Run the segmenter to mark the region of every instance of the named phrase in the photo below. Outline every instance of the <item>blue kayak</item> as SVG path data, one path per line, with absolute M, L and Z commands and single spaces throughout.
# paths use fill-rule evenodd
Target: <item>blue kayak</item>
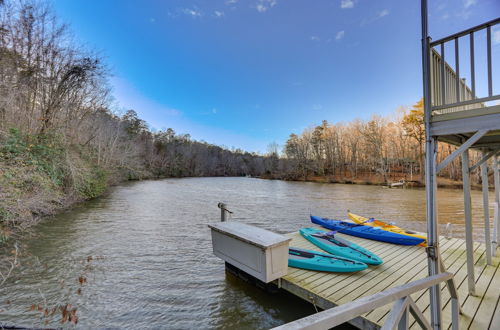
M 351 272 L 360 271 L 366 269 L 368 266 L 364 263 L 346 258 L 336 256 L 329 254 L 298 248 L 290 247 L 289 252 L 288 265 L 292 267 L 316 271 L 335 272 Z
M 363 238 L 385 242 L 402 245 L 417 245 L 423 242 L 425 239 L 390 232 L 377 227 L 366 226 L 361 224 L 356 224 L 354 223 L 311 216 L 311 221 L 316 224 L 318 224 L 328 229 L 337 231 L 341 233 Z
M 340 237 L 333 232 L 329 232 L 315 228 L 301 228 L 299 231 L 302 236 L 313 244 L 325 251 L 334 255 L 345 257 L 354 260 L 373 265 L 378 265 L 383 262 L 381 258 L 368 250 L 360 246 Z

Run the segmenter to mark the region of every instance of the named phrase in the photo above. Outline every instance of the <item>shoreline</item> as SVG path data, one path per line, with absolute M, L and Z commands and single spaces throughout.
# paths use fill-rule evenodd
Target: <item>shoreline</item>
M 267 180 L 276 180 L 298 182 L 308 182 L 330 184 L 344 184 L 367 185 L 384 186 L 393 189 L 402 189 L 399 187 L 388 187 L 388 183 L 383 181 L 383 179 L 376 177 L 354 178 L 350 178 L 335 176 L 312 176 L 297 178 L 284 178 L 271 175 L 263 175 L 258 177 Z M 451 189 L 463 189 L 463 185 L 462 181 L 456 181 L 444 178 L 438 177 L 438 188 Z M 405 184 L 405 188 L 425 188 L 425 184 L 415 181 L 410 181 Z M 482 188 L 480 184 L 471 184 L 471 190 L 481 190 Z M 488 190 L 493 191 L 491 184 Z M 399 182 L 398 180 L 390 182 L 393 183 Z
M 89 201 L 108 195 L 113 188 L 130 182 L 152 180 L 160 180 L 178 178 L 203 178 L 201 177 L 163 177 L 145 176 L 137 179 L 111 180 L 109 181 L 105 190 L 97 196 L 85 199 L 71 194 L 61 196 L 57 202 L 53 202 L 50 208 L 43 210 L 44 212 L 36 213 L 26 208 L 26 212 L 25 217 L 19 217 L 13 220 L 12 224 L 4 224 L 0 229 L 0 248 L 9 244 L 9 241 L 16 240 L 23 237 L 23 232 L 29 231 L 30 228 L 36 225 L 43 220 L 76 208 Z M 329 184 L 344 184 L 367 185 L 381 186 L 388 187 L 387 183 L 377 177 L 367 178 L 343 178 L 336 176 L 310 176 L 306 178 L 284 178 L 273 175 L 263 175 L 255 178 L 267 180 L 275 180 L 295 182 L 307 182 Z M 444 178 L 438 178 L 438 188 L 453 189 L 462 189 L 462 182 L 449 180 Z M 404 188 L 425 188 L 425 185 L 418 182 L 408 182 Z M 470 189 L 477 190 L 481 190 L 481 185 L 473 184 Z M 400 187 L 393 187 L 390 189 L 404 189 Z M 222 177 L 234 177 L 232 176 L 219 176 Z M 237 178 L 245 176 L 233 176 Z
M 181 177 L 165 177 L 146 176 L 136 179 L 112 180 L 106 184 L 106 188 L 102 193 L 95 197 L 86 199 L 69 194 L 62 197 L 51 209 L 39 214 L 32 214 L 33 218 L 31 219 L 34 223 L 28 225 L 25 229 L 30 227 L 45 218 L 56 215 L 76 207 L 86 202 L 109 194 L 114 187 L 131 182 L 153 180 L 177 179 L 188 178 L 202 178 L 206 176 L 196 177 L 189 176 Z M 348 184 L 363 185 L 388 186 L 388 184 L 379 178 L 344 178 L 336 176 L 310 176 L 306 178 L 285 178 L 274 175 L 263 175 L 254 178 L 269 180 L 275 180 L 295 182 L 307 182 L 331 184 Z M 453 189 L 463 189 L 462 181 L 455 181 L 444 178 L 438 178 L 438 188 Z M 416 181 L 412 181 L 405 184 L 407 188 L 425 188 L 425 185 Z M 481 185 L 472 183 L 471 188 L 474 190 L 481 190 Z M 244 176 L 207 176 L 208 177 L 227 177 L 244 178 Z M 14 221 L 24 221 L 20 218 Z M 391 189 L 399 189 L 399 187 L 394 187 Z

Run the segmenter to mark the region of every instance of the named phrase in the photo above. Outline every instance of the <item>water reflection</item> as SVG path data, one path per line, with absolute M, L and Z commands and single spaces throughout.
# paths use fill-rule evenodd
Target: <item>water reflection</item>
M 60 327 L 60 317 L 44 318 L 39 311 L 29 310 L 32 303 L 53 307 L 62 304 L 70 304 L 78 308 L 79 328 L 172 328 L 181 329 L 204 328 L 268 328 L 311 313 L 314 309 L 311 305 L 285 295 L 270 295 L 230 276 L 225 275 L 223 262 L 212 254 L 210 235 L 207 224 L 219 221 L 218 201 L 225 201 L 234 213 L 233 219 L 283 233 L 294 231 L 309 224 L 309 213 L 336 218 L 345 218 L 347 209 L 359 214 L 389 219 L 408 229 L 425 230 L 425 191 L 420 189 L 395 190 L 374 186 L 321 184 L 274 181 L 243 178 L 194 178 L 136 182 L 117 187 L 108 195 L 61 214 L 37 226 L 35 237 L 26 240 L 29 255 L 24 257 L 17 274 L 0 289 L 0 324 L 14 324 L 18 326 L 35 327 L 43 326 L 47 318 L 48 326 Z M 449 222 L 454 223 L 454 237 L 463 237 L 463 196 L 460 190 L 439 190 L 439 214 L 442 227 Z M 483 223 L 481 192 L 473 191 L 475 237 L 481 240 Z M 81 285 L 79 278 L 85 276 L 86 282 Z

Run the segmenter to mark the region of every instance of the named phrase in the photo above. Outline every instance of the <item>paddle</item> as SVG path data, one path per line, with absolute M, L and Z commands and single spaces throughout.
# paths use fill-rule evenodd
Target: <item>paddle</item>
M 366 223 L 374 222 L 375 220 L 375 218 L 370 218 L 366 220 L 361 222 L 361 224 Z
M 323 254 L 300 250 L 299 249 L 289 248 L 289 254 L 290 254 L 306 258 L 314 258 L 315 255 L 320 257 L 333 259 L 352 263 L 357 263 L 357 261 L 340 257 L 338 256 Z
M 347 247 L 373 260 L 373 256 L 363 251 L 358 249 L 351 244 L 347 244 L 345 243 L 338 239 L 340 238 L 335 238 L 334 235 L 339 231 L 329 231 L 331 232 L 327 232 L 319 234 L 312 234 L 311 236 L 322 239 L 324 239 L 339 246 L 343 247 Z

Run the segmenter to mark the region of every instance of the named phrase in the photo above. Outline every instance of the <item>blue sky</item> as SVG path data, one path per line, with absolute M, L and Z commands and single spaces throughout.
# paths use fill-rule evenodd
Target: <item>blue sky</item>
M 118 109 L 133 109 L 155 129 L 171 127 L 179 133 L 190 133 L 193 138 L 221 145 L 265 153 L 268 143 L 275 141 L 282 146 L 291 132 L 300 133 L 304 128 L 326 119 L 330 122 L 345 122 L 356 118 L 367 119 L 373 114 L 391 114 L 401 105 L 413 105 L 422 95 L 420 44 L 420 1 L 410 0 L 140 0 L 53 0 L 54 8 L 63 21 L 69 23 L 76 39 L 104 55 L 114 75 L 111 80 Z M 498 17 L 500 13 L 500 0 L 430 0 L 430 35 L 436 39 Z M 497 55 L 500 42 L 500 31 L 495 30 L 493 36 Z

